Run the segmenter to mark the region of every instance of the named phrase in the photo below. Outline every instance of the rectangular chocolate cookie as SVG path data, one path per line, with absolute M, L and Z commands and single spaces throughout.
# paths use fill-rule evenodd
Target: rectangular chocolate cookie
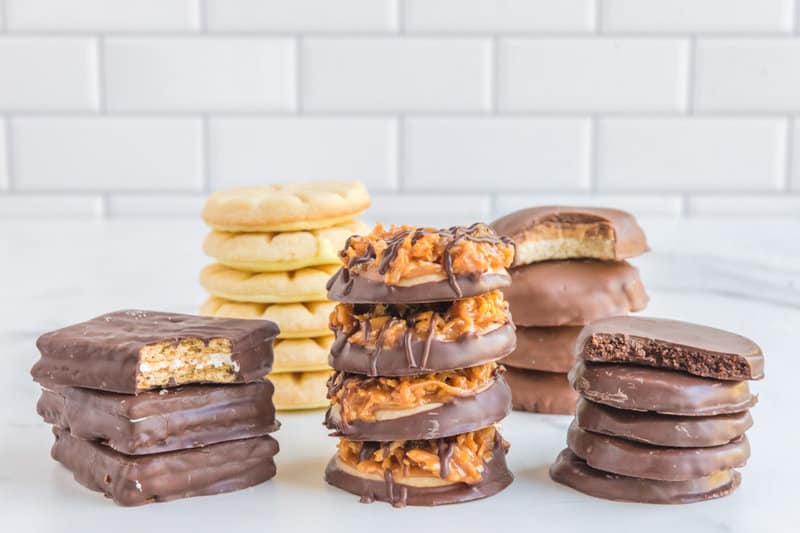
M 31 370 L 35 381 L 130 394 L 152 389 L 177 386 L 190 383 L 239 383 L 259 380 L 270 371 L 273 361 L 272 343 L 279 331 L 277 325 L 270 321 L 204 317 L 152 311 L 126 310 L 111 313 L 43 335 L 36 341 L 42 357 Z
M 274 477 L 276 470 L 273 458 L 279 449 L 277 441 L 268 436 L 224 442 L 201 448 L 140 456 L 130 456 L 119 453 L 103 445 L 74 437 L 65 429 L 53 428 L 56 440 L 51 451 L 52 457 L 70 470 L 77 481 L 91 490 L 101 492 L 121 506 L 134 506 L 183 498 L 229 492 L 253 486 Z
M 37 412 L 49 423 L 68 430 L 75 437 L 100 442 L 121 453 L 135 455 L 158 453 L 205 446 L 225 441 L 262 436 L 277 430 L 280 424 L 276 420 L 272 398 L 275 387 L 268 381 L 260 381 L 249 384 L 225 386 L 209 385 L 196 385 L 146 392 L 135 396 L 71 387 L 54 386 L 52 390 L 44 388 L 37 406 Z

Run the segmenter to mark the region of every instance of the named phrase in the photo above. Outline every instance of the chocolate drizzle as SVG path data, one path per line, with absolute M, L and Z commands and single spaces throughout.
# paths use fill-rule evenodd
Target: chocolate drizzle
M 450 471 L 450 462 L 454 453 L 456 444 L 456 439 L 453 437 L 450 438 L 442 439 L 437 443 L 439 462 L 440 460 L 440 466 L 439 477 L 445 480 L 448 476 Z
M 378 274 L 385 275 L 397 257 L 400 249 L 409 237 L 412 245 L 425 236 L 436 236 L 446 241 L 441 260 L 449 284 L 457 298 L 463 298 L 463 292 L 453 269 L 453 251 L 459 242 L 463 240 L 500 246 L 502 245 L 515 247 L 513 240 L 509 237 L 496 235 L 492 229 L 483 223 L 475 223 L 468 227 L 456 226 L 445 229 L 431 229 L 419 228 L 401 231 L 386 240 L 386 247 L 382 252 L 377 265 Z M 364 254 L 350 258 L 345 267 L 335 274 L 326 286 L 329 291 L 336 280 L 340 275 L 345 284 L 342 294 L 346 295 L 351 292 L 354 280 L 352 272 L 354 268 L 371 262 L 378 257 L 372 244 L 369 243 Z M 350 236 L 340 254 L 343 259 L 352 242 Z M 489 232 L 485 235 L 475 235 L 480 231 Z
M 429 329 L 424 345 L 421 364 L 422 368 L 427 368 L 427 366 L 430 354 L 432 342 L 434 337 L 435 320 L 440 316 L 434 311 L 431 316 Z

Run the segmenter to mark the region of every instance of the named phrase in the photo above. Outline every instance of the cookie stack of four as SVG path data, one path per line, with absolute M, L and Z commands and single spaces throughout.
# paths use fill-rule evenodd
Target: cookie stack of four
M 543 206 L 520 210 L 498 219 L 492 225 L 499 234 L 510 237 L 518 248 L 511 274 L 513 284 L 503 289 L 517 328 L 517 349 L 502 362 L 508 367 L 507 378 L 513 393 L 514 410 L 551 414 L 573 414 L 578 394 L 568 384 L 567 373 L 575 363 L 574 346 L 581 327 L 597 319 L 639 311 L 647 305 L 648 298 L 640 279 L 638 269 L 625 260 L 648 251 L 645 235 L 631 214 L 616 209 L 600 208 Z
M 741 476 L 736 469 L 745 465 L 751 451 L 745 432 L 753 424 L 749 409 L 757 402 L 746 381 L 763 378 L 763 353 L 754 342 L 740 335 L 709 327 L 671 320 L 640 317 L 616 317 L 595 322 L 581 332 L 577 346 L 579 361 L 570 374 L 570 381 L 581 396 L 567 439 L 568 448 L 561 452 L 550 473 L 554 480 L 591 495 L 614 500 L 654 503 L 688 503 L 726 496 L 740 484 Z
M 337 252 L 351 235 L 364 232 L 367 228 L 355 217 L 369 207 L 370 201 L 365 186 L 356 182 L 314 182 L 242 188 L 218 192 L 210 195 L 202 216 L 212 230 L 204 242 L 204 253 L 218 261 L 201 271 L 201 285 L 212 295 L 201 307 L 201 314 L 208 316 L 272 320 L 280 326 L 280 334 L 275 343 L 275 364 L 270 379 L 276 385 L 275 404 L 280 410 L 318 408 L 326 406 L 325 384 L 330 374 L 327 358 L 333 339 L 326 324 L 335 304 L 327 300 L 325 285 L 338 266 Z
M 511 394 L 497 360 L 508 354 L 515 345 L 514 327 L 499 288 L 510 282 L 506 269 L 513 256 L 513 246 L 483 224 L 442 230 L 408 227 L 376 228 L 367 236 L 350 238 L 341 255 L 344 265 L 329 283 L 329 297 L 340 302 L 331 317 L 331 327 L 336 335 L 329 359 L 336 372 L 329 382 L 330 405 L 324 423 L 339 438 L 338 451 L 326 469 L 327 482 L 361 497 L 364 502 L 380 500 L 396 506 L 456 503 L 489 496 L 505 488 L 513 479 L 504 462 L 507 446 L 495 425 L 509 413 Z

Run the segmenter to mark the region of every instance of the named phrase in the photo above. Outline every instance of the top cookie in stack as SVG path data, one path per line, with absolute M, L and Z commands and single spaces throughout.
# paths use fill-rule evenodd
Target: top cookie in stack
M 481 223 L 468 227 L 442 229 L 377 226 L 369 235 L 350 238 L 341 255 L 344 265 L 329 283 L 330 298 L 340 301 L 330 319 L 336 335 L 330 361 L 337 372 L 329 383 L 330 408 L 324 422 L 340 439 L 337 453 L 326 469 L 327 482 L 362 497 L 362 501 L 381 500 L 396 505 L 435 505 L 467 501 L 492 495 L 506 487 L 513 479 L 505 464 L 506 445 L 495 425 L 510 412 L 511 395 L 497 361 L 514 349 L 514 328 L 500 289 L 511 281 L 506 271 L 513 258 L 513 245 Z
M 502 362 L 509 367 L 507 379 L 512 389 L 514 408 L 525 411 L 558 414 L 573 414 L 577 396 L 568 383 L 566 374 L 575 363 L 574 347 L 581 327 L 595 320 L 642 310 L 649 300 L 640 279 L 638 270 L 625 260 L 648 251 L 646 237 L 633 216 L 625 211 L 607 208 L 540 206 L 517 211 L 494 221 L 493 226 L 498 233 L 512 238 L 518 248 L 511 273 L 513 282 L 504 292 L 517 327 L 517 349 Z
M 270 379 L 275 385 L 274 403 L 278 409 L 320 408 L 326 405 L 325 383 L 330 374 L 327 357 L 333 338 L 327 327 L 327 320 L 335 304 L 327 300 L 325 285 L 339 262 L 337 252 L 352 234 L 366 232 L 366 226 L 355 218 L 370 206 L 369 194 L 363 184 L 356 182 L 326 181 L 258 186 L 216 192 L 210 196 L 203 212 L 203 219 L 213 229 L 204 242 L 204 253 L 218 261 L 202 270 L 200 284 L 212 295 L 201 307 L 201 314 L 210 316 L 272 320 L 280 326 L 280 334 L 275 343 L 275 363 Z

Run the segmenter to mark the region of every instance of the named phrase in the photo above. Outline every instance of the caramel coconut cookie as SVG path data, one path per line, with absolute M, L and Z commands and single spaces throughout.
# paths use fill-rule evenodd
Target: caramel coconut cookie
M 330 316 L 330 326 L 336 336 L 331 352 L 330 363 L 335 368 L 349 372 L 374 376 L 399 376 L 454 369 L 482 364 L 502 358 L 513 350 L 515 345 L 514 327 L 501 291 L 491 291 L 481 295 L 456 301 L 427 304 L 338 304 Z
M 334 181 L 279 184 L 240 188 L 216 192 L 209 197 L 203 212 L 203 220 L 215 230 L 230 232 L 267 232 L 309 230 L 329 227 L 351 220 L 370 206 L 369 195 L 365 186 L 358 182 Z
M 327 466 L 326 477 L 328 483 L 360 496 L 362 502 L 383 501 L 398 507 L 407 505 L 430 506 L 464 502 L 491 496 L 508 486 L 514 480 L 504 461 L 508 446 L 494 426 L 441 439 L 427 440 L 401 440 L 386 442 L 340 440 L 337 453 Z
M 474 367 L 405 377 L 374 377 L 336 372 L 328 384 L 328 396 L 332 403 L 326 415 L 325 425 L 337 436 L 343 436 L 351 440 L 374 440 L 391 441 L 401 439 L 433 439 L 455 435 L 477 427 L 487 427 L 508 416 L 511 393 L 503 377 L 503 368 L 492 362 Z
M 473 296 L 508 285 L 511 281 L 506 268 L 513 262 L 514 246 L 510 238 L 498 236 L 488 225 L 478 223 L 468 227 L 454 227 L 447 229 L 417 228 L 406 226 L 392 226 L 386 231 L 379 223 L 369 235 L 351 237 L 340 254 L 343 266 L 328 283 L 328 295 L 331 300 L 364 303 L 423 303 L 452 300 Z

